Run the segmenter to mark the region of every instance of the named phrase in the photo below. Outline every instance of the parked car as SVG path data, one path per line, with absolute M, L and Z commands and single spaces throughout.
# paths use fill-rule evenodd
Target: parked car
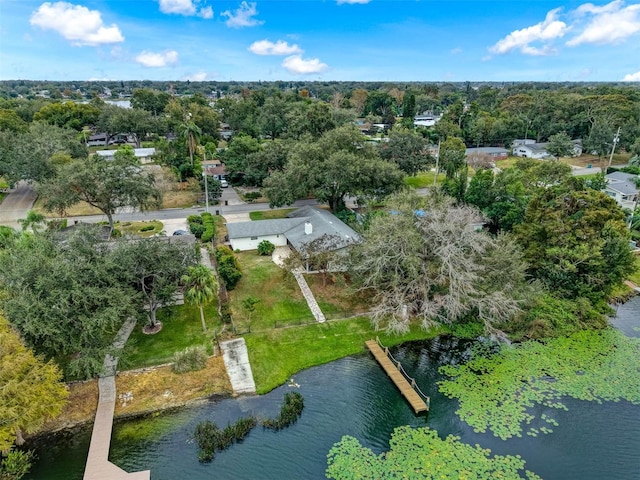
M 177 229 L 179 230 L 174 231 L 173 235 L 176 236 L 182 235 L 186 235 L 190 232 L 186 232 L 188 231 L 181 229 Z
M 221 187 L 224 188 L 225 188 L 229 187 L 229 185 L 227 181 L 228 180 L 223 179 L 221 180 L 220 181 Z

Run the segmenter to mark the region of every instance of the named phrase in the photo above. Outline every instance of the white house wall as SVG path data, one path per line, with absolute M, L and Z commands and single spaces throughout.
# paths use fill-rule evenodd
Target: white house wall
M 287 240 L 284 234 L 278 234 L 276 235 L 270 235 L 254 237 L 246 237 L 230 239 L 231 248 L 235 251 L 236 250 L 244 251 L 251 250 L 257 250 L 259 243 L 266 239 L 276 246 L 283 246 L 287 245 Z

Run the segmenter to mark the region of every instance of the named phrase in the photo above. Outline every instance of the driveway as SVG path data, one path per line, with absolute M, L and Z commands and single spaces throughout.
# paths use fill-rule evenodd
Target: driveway
M 28 211 L 32 208 L 37 196 L 33 187 L 25 182 L 19 182 L 14 190 L 11 191 L 0 205 L 0 225 L 6 225 L 13 228 L 21 227 L 16 220 L 26 218 Z
M 178 218 L 176 219 L 168 219 L 162 220 L 163 226 L 163 230 L 166 232 L 167 236 L 171 236 L 177 230 L 184 230 L 189 232 L 189 230 L 186 218 Z

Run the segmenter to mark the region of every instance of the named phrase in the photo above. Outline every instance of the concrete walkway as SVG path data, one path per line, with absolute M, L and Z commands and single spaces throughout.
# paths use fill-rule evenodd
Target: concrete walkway
M 318 323 L 324 323 L 326 319 L 318 304 L 305 279 L 302 273 L 298 271 L 292 273 L 293 274 L 313 315 Z
M 223 359 L 234 393 L 240 394 L 243 393 L 249 393 L 254 394 L 256 390 L 248 355 L 246 344 L 244 338 L 240 338 L 219 343 L 223 354 Z
M 128 473 L 108 461 L 116 397 L 116 388 L 115 375 L 117 367 L 118 358 L 107 354 L 104 361 L 103 374 L 98 380 L 99 394 L 99 399 L 84 476 L 84 480 L 150 480 L 150 471 L 145 471 L 133 473 Z M 113 344 L 114 349 L 121 350 L 136 324 L 136 319 L 132 318 L 125 322 L 119 331 Z
M 293 274 L 314 317 L 318 323 L 324 323 L 326 319 L 308 285 L 301 271 L 294 271 Z M 290 246 L 284 246 L 282 247 L 276 247 L 272 255 L 272 261 L 281 268 L 284 268 L 285 260 L 291 253 Z

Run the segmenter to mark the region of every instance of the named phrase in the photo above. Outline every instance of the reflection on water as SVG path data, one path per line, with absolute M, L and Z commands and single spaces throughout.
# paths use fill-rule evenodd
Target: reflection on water
M 305 400 L 305 410 L 297 424 L 278 433 L 257 428 L 241 443 L 219 453 L 211 464 L 199 464 L 191 435 L 198 421 L 209 419 L 222 426 L 248 414 L 264 417 L 276 416 L 284 393 L 295 388 L 283 386 L 264 396 L 220 400 L 149 419 L 115 425 L 110 460 L 129 471 L 151 470 L 153 480 L 197 479 L 280 479 L 323 478 L 328 450 L 344 435 L 354 435 L 361 443 L 377 452 L 386 451 L 391 432 L 399 425 L 430 426 L 442 435 L 455 434 L 471 445 L 476 443 L 499 454 L 521 455 L 527 462 L 527 468 L 547 479 L 640 479 L 640 407 L 623 402 L 602 404 L 566 399 L 567 411 L 549 411 L 559 423 L 552 434 L 501 441 L 489 434 L 476 434 L 455 415 L 456 402 L 439 395 L 436 384 L 439 365 L 463 361 L 470 343 L 446 337 L 430 341 L 407 344 L 393 349 L 393 353 L 431 399 L 431 411 L 428 416 L 416 416 L 381 369 L 369 355 L 354 356 L 301 372 L 295 379 Z M 78 434 L 54 437 L 38 450 L 40 461 L 29 478 L 47 480 L 81 480 L 88 447 L 90 428 Z M 620 307 L 615 323 L 635 319 L 636 326 L 640 326 L 640 297 Z M 536 407 L 541 415 L 547 407 Z

